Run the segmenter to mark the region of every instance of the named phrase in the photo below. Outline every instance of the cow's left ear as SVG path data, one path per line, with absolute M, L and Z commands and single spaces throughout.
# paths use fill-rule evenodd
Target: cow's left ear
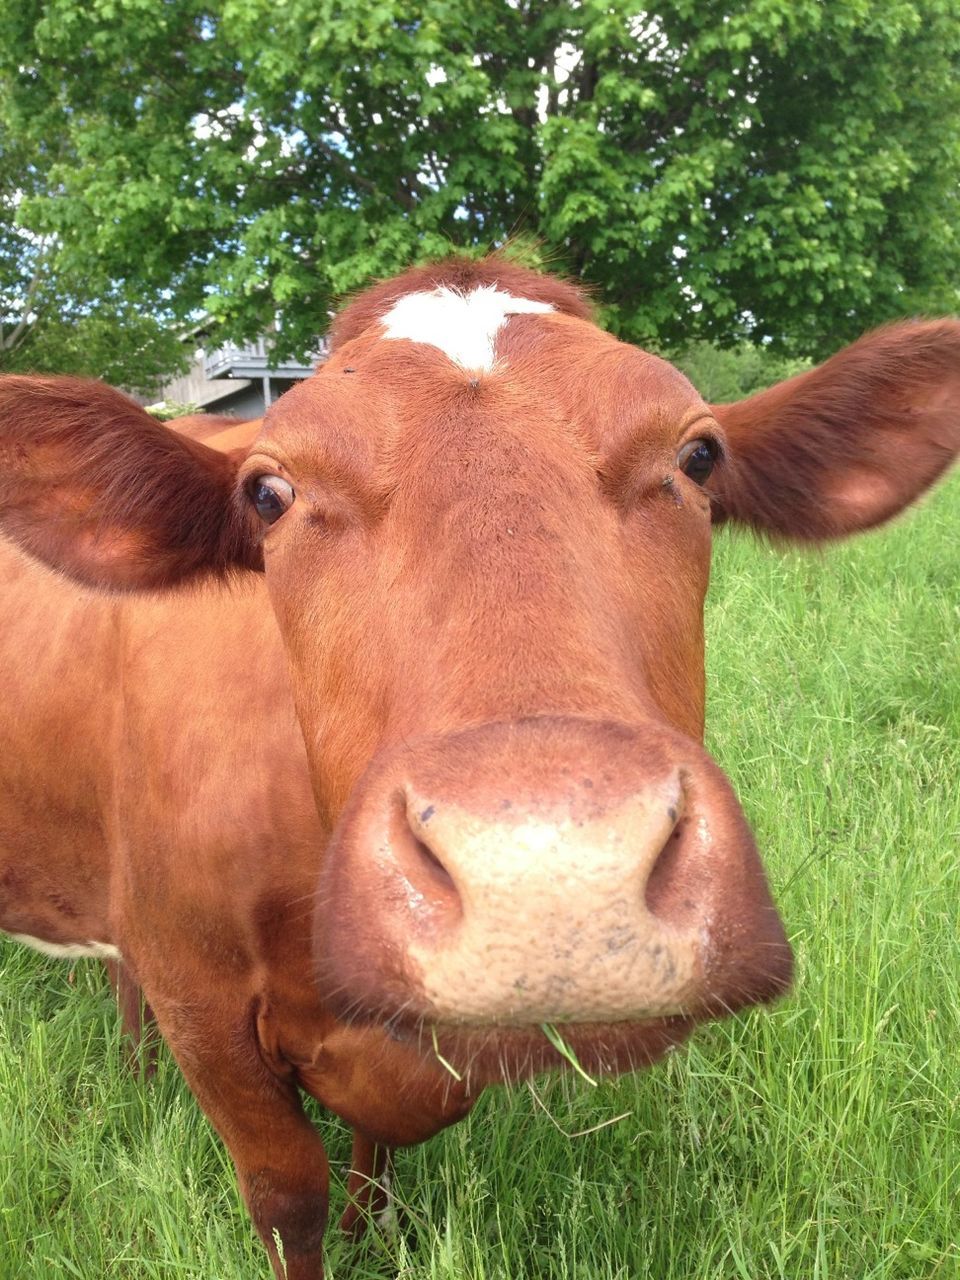
M 960 453 L 960 320 L 897 323 L 866 336 L 816 368 L 739 402 L 711 407 L 728 440 L 727 457 L 707 486 L 718 522 L 728 518 L 774 536 L 813 541 L 836 538 L 877 525 L 900 512 L 942 475 Z
M 0 378 L 0 531 L 35 557 L 84 584 L 114 590 L 157 590 L 208 574 L 224 574 L 238 568 L 261 568 L 262 556 L 254 525 L 237 490 L 236 471 L 243 454 L 222 453 L 167 429 L 128 398 L 98 382 L 68 378 L 9 376 Z

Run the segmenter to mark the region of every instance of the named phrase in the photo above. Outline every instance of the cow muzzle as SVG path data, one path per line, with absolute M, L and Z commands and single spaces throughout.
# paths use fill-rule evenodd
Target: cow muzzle
M 325 860 L 315 942 L 322 982 L 344 1008 L 382 1018 L 474 1027 L 639 1022 L 678 1014 L 685 1019 L 712 1016 L 779 994 L 790 983 L 791 957 L 750 832 L 727 781 L 701 748 L 666 729 L 541 717 L 518 723 L 489 725 L 410 746 L 376 763 L 359 785 Z

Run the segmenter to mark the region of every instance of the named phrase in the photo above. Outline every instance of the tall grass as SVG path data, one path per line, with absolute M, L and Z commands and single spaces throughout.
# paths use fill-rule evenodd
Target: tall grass
M 421 1279 L 756 1280 L 925 1280 L 960 1276 L 960 481 L 958 474 L 915 514 L 887 530 L 820 555 L 767 549 L 746 538 L 720 535 L 709 609 L 710 746 L 734 780 L 757 833 L 798 958 L 796 991 L 778 1006 L 702 1029 L 688 1048 L 646 1073 L 592 1089 L 572 1075 L 486 1096 L 468 1121 L 397 1161 L 397 1188 L 408 1225 L 393 1242 L 376 1236 L 359 1252 L 329 1233 L 328 1263 L 333 1276 Z M 139 1085 L 123 1067 L 111 997 L 94 961 L 69 969 L 7 943 L 0 956 L 0 1280 L 79 1278 L 230 1280 L 266 1274 L 265 1260 L 239 1203 L 229 1160 L 166 1057 L 152 1086 Z M 334 1211 L 341 1207 L 349 1134 L 331 1117 L 318 1117 L 334 1164 Z

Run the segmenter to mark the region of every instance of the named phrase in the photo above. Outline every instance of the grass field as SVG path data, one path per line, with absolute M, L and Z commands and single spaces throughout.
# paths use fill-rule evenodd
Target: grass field
M 328 1267 L 336 1278 L 612 1280 L 761 1280 L 924 1280 L 960 1274 L 960 473 L 915 514 L 887 530 L 821 555 L 768 550 L 743 537 L 720 536 L 709 609 L 710 746 L 735 781 L 757 833 L 798 959 L 796 991 L 776 1008 L 703 1029 L 688 1048 L 646 1074 L 594 1088 L 569 1078 L 486 1095 L 469 1120 L 432 1143 L 397 1158 L 397 1191 L 408 1217 L 404 1235 L 354 1252 L 329 1232 Z M 265 1260 L 239 1202 L 230 1163 L 167 1058 L 152 1086 L 140 1086 L 123 1068 L 111 998 L 96 962 L 80 962 L 71 985 L 68 968 L 5 942 L 0 950 L 0 1280 L 195 1278 L 237 1280 L 266 1274 Z M 348 1136 L 335 1120 L 321 1117 L 335 1173 L 333 1212 L 341 1209 Z

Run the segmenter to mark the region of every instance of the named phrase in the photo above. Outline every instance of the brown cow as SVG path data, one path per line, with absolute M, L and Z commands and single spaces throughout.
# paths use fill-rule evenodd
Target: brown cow
M 703 602 L 709 571 L 711 514 L 788 538 L 819 540 L 870 527 L 899 511 L 942 473 L 960 449 L 960 323 L 899 324 L 864 339 L 815 370 L 735 405 L 709 407 L 674 367 L 602 333 L 576 289 L 496 260 L 421 268 L 367 292 L 340 316 L 329 363 L 221 449 L 169 431 L 120 395 L 94 383 L 13 377 L 0 381 L 0 515 L 4 617 L 0 646 L 7 712 L 0 721 L 0 926 L 49 951 L 120 958 L 143 989 L 189 1084 L 230 1150 L 246 1202 L 278 1276 L 316 1280 L 327 1208 L 327 1159 L 299 1101 L 305 1089 L 355 1128 L 356 1197 L 383 1165 L 377 1150 L 421 1141 L 465 1114 L 484 1085 L 561 1063 L 542 1027 L 554 1023 L 588 1072 L 622 1072 L 656 1060 L 700 1021 L 782 993 L 790 980 L 791 958 L 748 828 L 725 777 L 703 750 Z

